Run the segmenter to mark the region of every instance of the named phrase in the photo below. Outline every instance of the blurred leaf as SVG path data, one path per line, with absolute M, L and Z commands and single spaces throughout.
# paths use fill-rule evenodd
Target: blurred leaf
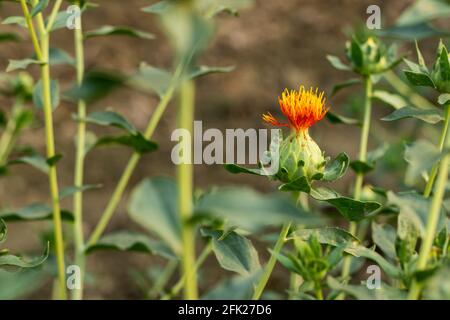
M 20 69 L 25 69 L 31 64 L 37 64 L 41 65 L 42 64 L 40 61 L 33 59 L 24 59 L 20 60 L 9 60 L 9 63 L 7 67 L 6 72 L 9 72 Z
M 136 89 L 146 92 L 155 92 L 159 97 L 163 96 L 169 87 L 172 80 L 172 75 L 168 72 L 164 70 L 142 63 L 140 66 L 139 71 L 133 75 L 128 79 L 127 84 Z
M 59 29 L 66 28 L 67 26 L 67 22 L 70 18 L 72 16 L 73 12 L 65 11 L 67 10 L 63 10 L 59 12 L 58 12 L 55 19 L 54 23 L 50 31 L 52 31 L 52 32 Z M 48 19 L 46 19 L 46 24 L 48 23 Z
M 70 89 L 64 93 L 67 98 L 73 102 L 80 100 L 82 100 L 89 104 L 104 97 L 113 90 L 117 88 L 123 84 L 125 80 L 123 76 L 116 73 L 105 72 L 99 71 L 94 71 L 87 74 L 84 78 L 81 86 L 75 85 Z
M 6 25 L 11 24 L 16 24 L 22 27 L 27 28 L 28 28 L 27 25 L 25 18 L 21 16 L 10 16 L 8 17 L 2 21 L 2 24 Z
M 49 2 L 49 0 L 39 0 L 39 1 L 32 9 L 30 13 L 31 17 L 35 17 L 36 15 L 40 13 L 48 6 Z
M 339 195 L 338 193 L 333 190 L 328 188 L 320 187 L 321 188 L 312 189 L 311 194 L 313 198 L 319 201 L 324 201 L 328 203 L 334 207 L 347 219 L 351 221 L 359 221 L 371 215 L 377 211 L 381 206 L 379 203 L 371 201 L 359 201 Z
M 41 110 L 45 109 L 44 108 L 43 88 L 41 79 L 39 80 L 35 86 L 33 90 L 33 103 L 35 107 Z M 55 110 L 58 106 L 60 102 L 59 85 L 58 81 L 56 80 L 50 80 L 51 102 L 52 110 Z
M 360 123 L 360 121 L 356 119 L 351 118 L 336 114 L 337 113 L 327 112 L 326 116 L 327 120 L 334 124 L 340 124 L 359 125 Z
M 333 86 L 332 93 L 331 91 L 330 97 L 334 96 L 336 93 L 345 88 L 353 86 L 361 83 L 361 80 L 357 78 L 355 79 L 351 79 L 342 83 L 340 83 L 338 84 Z
M 233 66 L 222 67 L 199 65 L 201 66 L 196 66 L 191 69 L 189 73 L 189 79 L 193 79 L 207 75 L 214 73 L 227 73 L 231 72 L 236 68 Z
M 73 66 L 75 65 L 75 60 L 70 54 L 65 51 L 61 49 L 55 48 L 50 48 L 49 51 L 49 61 L 50 65 L 63 65 L 65 64 Z
M 2 284 L 0 287 L 0 300 L 7 300 L 18 299 L 23 298 L 32 293 L 40 287 L 43 283 L 45 279 L 44 273 L 41 271 L 36 271 L 32 269 L 27 269 L 27 271 L 11 272 L 6 271 L 0 269 L 0 283 Z
M 244 173 L 249 174 L 260 175 L 261 171 L 260 169 L 255 169 L 242 167 L 234 164 L 224 164 L 224 168 L 229 172 L 235 174 Z
M 83 192 L 89 190 L 101 188 L 102 186 L 101 184 L 97 184 L 95 185 L 92 184 L 88 185 L 84 185 L 79 187 L 75 186 L 71 186 L 63 188 L 60 192 L 59 194 L 59 198 L 62 199 L 69 197 L 73 195 L 78 192 Z
M 104 236 L 94 244 L 87 247 L 86 252 L 88 255 L 94 251 L 105 250 L 132 251 L 159 255 L 165 258 L 171 259 L 172 258 L 176 258 L 170 250 L 161 243 L 151 239 L 146 235 L 130 231 L 119 231 Z
M 341 61 L 338 57 L 330 55 L 327 55 L 327 59 L 331 64 L 333 67 L 339 70 L 343 70 L 346 71 L 351 70 L 350 66 L 346 65 L 342 62 Z
M 406 291 L 391 287 L 386 284 L 381 284 L 381 289 L 370 289 L 364 285 L 354 285 L 342 284 L 335 279 L 329 276 L 327 279 L 327 284 L 332 290 L 336 290 L 347 294 L 359 300 L 405 300 L 407 295 Z
M 6 221 L 16 222 L 21 221 L 50 220 L 53 216 L 53 210 L 45 204 L 39 203 L 35 203 L 19 209 L 13 210 L 3 209 L 5 210 L 0 211 L 0 218 Z M 63 220 L 71 222 L 73 221 L 73 214 L 65 210 L 62 210 L 61 213 Z
M 344 176 L 348 168 L 349 164 L 349 159 L 346 153 L 340 153 L 337 157 L 330 162 L 328 162 L 325 168 L 324 176 L 323 176 L 322 180 L 327 181 L 333 181 L 337 180 L 343 176 Z
M 2 243 L 6 240 L 7 236 L 7 231 L 8 233 L 7 227 L 5 223 L 1 218 L 0 220 L 0 244 Z
M 0 32 L 0 42 L 13 41 L 20 41 L 21 39 L 19 35 L 13 32 Z
M 171 180 L 164 178 L 155 178 L 151 180 L 147 179 L 141 182 L 132 192 L 128 206 L 129 214 L 132 220 L 149 231 L 153 232 L 167 244 L 176 254 L 180 254 L 182 246 L 181 239 L 181 224 L 177 209 L 177 191 L 176 184 Z
M 133 135 L 111 136 L 104 136 L 98 139 L 95 144 L 95 147 L 109 145 L 114 144 L 123 145 L 129 147 L 133 149 L 137 152 L 141 154 L 152 152 L 158 149 L 158 145 L 157 144 L 147 139 L 140 133 Z
M 407 118 L 415 118 L 431 124 L 435 124 L 443 120 L 443 116 L 441 111 L 437 109 L 420 109 L 408 106 L 394 111 L 394 112 L 382 118 L 381 120 L 386 121 L 394 121 Z
M 379 90 L 375 90 L 373 93 L 372 97 L 378 99 L 395 108 L 396 109 L 400 109 L 407 106 L 407 101 L 401 96 L 397 94 L 393 94 L 386 91 Z
M 429 142 L 425 140 L 419 140 L 410 145 L 406 145 L 404 157 L 408 164 L 405 176 L 405 183 L 410 186 L 414 185 L 417 181 L 418 178 L 428 173 L 431 168 L 439 161 L 442 155 L 438 148 Z
M 386 29 L 378 30 L 377 34 L 381 35 L 380 36 L 398 40 L 410 41 L 419 40 L 432 37 L 447 37 L 450 33 L 444 30 L 437 29 L 428 23 L 416 23 L 418 24 L 406 25 L 397 25 Z
M 97 111 L 99 112 L 94 112 L 90 114 L 84 119 L 78 119 L 83 120 L 87 122 L 103 126 L 112 126 L 120 128 L 126 131 L 131 134 L 137 134 L 138 132 L 136 128 L 126 119 L 121 115 L 115 112 L 109 111 Z
M 46 174 L 48 173 L 49 167 L 47 160 L 41 155 L 36 153 L 28 156 L 25 156 L 12 160 L 7 164 L 9 165 L 22 164 L 26 164 L 30 165 Z
M 312 215 L 300 209 L 288 198 L 283 195 L 276 194 L 270 195 L 260 193 L 245 187 L 219 187 L 204 195 L 197 201 L 194 211 L 196 215 L 206 215 L 223 219 L 228 223 L 248 231 L 256 231 L 263 228 L 271 226 L 281 225 L 288 221 L 292 221 L 304 225 L 316 225 L 322 221 L 317 215 Z
M 445 105 L 449 103 L 450 101 L 450 94 L 441 94 L 438 98 L 438 103 L 442 105 Z
M 450 267 L 449 263 L 448 263 L 435 273 L 431 278 L 427 280 L 425 287 L 423 291 L 423 298 L 427 300 L 450 300 L 450 280 L 448 276 L 450 272 Z
M 260 270 L 250 275 L 244 276 L 236 276 L 227 279 L 220 283 L 215 287 L 202 296 L 201 300 L 239 300 L 250 299 L 252 295 L 254 289 L 254 285 L 261 275 L 261 270 Z
M 212 237 L 213 250 L 218 261 L 222 268 L 238 273 L 243 276 L 249 275 L 257 271 L 261 268 L 257 251 L 249 240 L 233 231 L 223 237 L 223 232 L 215 230 L 206 229 L 202 229 L 203 236 Z
M 433 20 L 440 17 L 445 17 L 450 16 L 450 5 L 444 1 L 440 0 L 417 0 L 414 4 L 410 6 L 405 9 L 395 23 L 400 26 L 408 25 L 412 25 Z
M 396 236 L 396 232 L 395 228 L 388 224 L 383 224 L 383 225 L 372 222 L 372 238 L 374 242 L 385 254 L 387 256 L 392 259 L 396 259 L 396 251 L 395 246 Z
M 380 159 L 384 157 L 386 153 L 389 149 L 389 145 L 385 143 L 384 143 L 374 150 L 368 152 L 366 161 L 355 160 L 350 163 L 350 167 L 352 168 L 354 172 L 364 174 L 366 174 L 371 171 L 375 169 L 376 162 Z
M 22 268 L 32 268 L 41 265 L 47 258 L 49 254 L 49 245 L 47 242 L 47 246 L 42 256 L 38 258 L 30 259 L 25 259 L 21 257 L 9 254 L 1 255 L 0 256 L 0 266 L 14 266 Z
M 129 27 L 122 27 L 107 25 L 95 30 L 85 32 L 84 36 L 87 38 L 92 38 L 102 36 L 116 35 L 123 36 L 127 36 L 144 39 L 150 40 L 156 38 L 153 34 L 139 30 Z

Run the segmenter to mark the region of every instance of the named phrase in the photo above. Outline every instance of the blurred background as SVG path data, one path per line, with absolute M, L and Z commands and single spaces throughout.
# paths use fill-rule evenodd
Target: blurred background
M 240 12 L 239 18 L 222 14 L 218 20 L 216 37 L 201 60 L 203 64 L 218 66 L 236 66 L 235 72 L 207 76 L 198 80 L 196 120 L 203 120 L 203 128 L 264 128 L 260 114 L 269 111 L 278 116 L 277 96 L 286 88 L 296 89 L 300 85 L 317 87 L 329 93 L 335 84 L 350 79 L 352 74 L 334 69 L 325 58 L 327 54 L 337 55 L 343 59 L 347 29 L 367 21 L 366 8 L 374 3 L 381 7 L 382 28 L 392 25 L 403 10 L 414 2 L 410 0 L 385 1 L 367 0 L 289 0 L 277 1 L 257 0 L 253 7 Z M 117 26 L 130 26 L 156 34 L 156 40 L 144 40 L 118 36 L 86 40 L 86 69 L 119 70 L 123 73 L 132 73 L 142 61 L 158 67 L 171 68 L 172 52 L 159 28 L 154 16 L 141 12 L 140 8 L 151 4 L 149 0 L 98 0 L 99 7 L 88 11 L 83 17 L 84 30 L 92 30 L 107 24 Z M 137 274 L 133 270 L 145 271 L 151 263 L 158 263 L 158 258 L 132 253 L 101 252 L 89 257 L 88 271 L 96 277 L 87 284 L 86 298 L 142 298 L 142 281 L 134 280 Z M 129 149 L 119 147 L 96 150 L 88 155 L 85 179 L 88 184 L 102 184 L 103 188 L 85 193 L 85 231 L 91 232 L 121 174 L 130 154 Z M 391 142 L 393 146 L 383 161 L 382 173 L 375 171 L 368 178 L 370 183 L 396 188 L 403 188 L 393 182 L 402 177 L 403 164 L 399 155 L 402 151 L 402 138 L 416 132 L 416 122 L 407 120 L 396 126 L 376 121 L 370 149 L 375 149 L 381 142 Z M 15 166 L 9 175 L 0 180 L 0 206 L 20 207 L 30 203 L 48 201 L 47 177 L 29 166 Z M 170 134 L 175 128 L 175 106 L 173 102 L 159 125 L 153 138 L 160 146 L 159 150 L 143 157 L 131 180 L 128 191 L 145 177 L 161 175 L 173 176 L 175 170 L 169 157 L 174 143 L 170 141 Z M 121 113 L 139 129 L 144 128 L 157 103 L 156 98 L 124 88 L 119 89 L 89 107 L 89 111 L 110 109 Z M 62 186 L 72 185 L 75 125 L 70 115 L 76 111 L 74 104 L 63 102 L 54 113 L 57 149 L 64 157 L 59 164 L 59 179 Z M 334 125 L 325 120 L 312 129 L 312 135 L 327 155 L 333 156 L 344 151 L 354 158 L 359 144 L 357 127 L 345 125 Z M 195 183 L 198 188 L 207 188 L 214 185 L 245 184 L 266 192 L 275 190 L 275 185 L 247 175 L 231 175 L 220 166 L 201 166 L 195 167 Z M 19 224 L 9 224 L 8 248 L 17 251 L 39 251 L 41 247 L 40 233 L 49 229 L 46 222 Z M 9 59 L 21 59 L 32 55 L 32 48 L 27 39 L 27 30 L 0 24 L 0 32 L 15 30 L 25 41 L 1 43 L 0 58 L 0 70 L 5 70 Z M 356 87 L 341 92 L 327 102 L 333 112 L 357 117 L 361 101 L 360 88 Z M 32 146 L 42 153 L 45 149 L 42 113 L 38 113 L 36 125 L 22 135 L 20 143 Z M 108 228 L 112 230 L 136 228 L 126 214 L 127 193 Z M 53 35 L 53 45 L 73 54 L 73 36 L 70 30 L 62 29 Z M 52 76 L 60 81 L 62 88 L 69 88 L 75 77 L 74 69 L 67 66 L 54 66 Z M 0 1 L 0 21 L 11 15 L 21 15 L 19 4 Z M 428 62 L 434 54 L 437 44 L 437 39 L 421 41 L 421 47 Z M 354 173 L 350 173 L 334 187 L 344 193 L 350 192 Z M 211 257 L 212 268 L 206 268 L 207 278 L 213 281 L 224 276 Z M 374 120 L 391 113 L 391 108 L 377 102 L 374 109 Z M 33 298 L 49 298 L 51 286 L 47 285 L 33 294 Z M 400 50 L 415 59 L 413 45 L 404 42 Z M 272 284 L 283 286 L 287 278 L 275 275 Z M 6 110 L 12 102 L 0 96 L 0 108 Z M 36 79 L 38 70 L 34 67 L 29 69 Z M 96 132 L 105 132 L 109 129 L 89 128 Z M 71 208 L 70 198 L 64 202 L 64 207 Z M 449 27 L 444 20 L 440 25 Z

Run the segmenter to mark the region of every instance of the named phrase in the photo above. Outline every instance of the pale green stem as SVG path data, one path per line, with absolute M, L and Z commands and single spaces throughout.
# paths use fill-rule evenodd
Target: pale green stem
M 99 239 L 103 233 L 116 209 L 122 197 L 130 178 L 140 159 L 141 154 L 135 151 L 130 158 L 112 195 L 107 205 L 102 214 L 100 219 L 87 243 L 88 246 L 95 244 Z M 180 76 L 184 68 L 183 64 L 180 64 L 175 71 L 171 84 L 162 97 L 151 118 L 145 131 L 144 136 L 147 140 L 151 138 L 163 114 L 172 98 Z
M 429 101 L 418 94 L 413 90 L 406 84 L 392 71 L 386 71 L 383 75 L 387 82 L 398 92 L 409 100 L 412 104 L 418 108 L 425 109 L 431 109 L 435 108 L 433 104 Z
M 55 148 L 53 120 L 53 114 L 51 94 L 49 58 L 49 35 L 46 31 L 43 17 L 40 12 L 36 17 L 40 38 L 40 46 L 42 55 L 41 60 L 41 74 L 44 116 L 45 120 L 46 150 L 46 154 L 48 159 L 52 158 L 56 155 Z M 49 183 L 52 202 L 54 231 L 55 239 L 55 251 L 57 263 L 59 294 L 60 299 L 66 299 L 65 265 L 64 256 L 64 249 L 62 225 L 58 183 L 57 170 L 55 165 L 51 165 L 48 171 Z M 37 5 L 37 0 L 33 0 L 33 5 Z
M 12 109 L 12 113 L 10 117 L 7 122 L 5 129 L 0 139 L 0 167 L 6 165 L 7 161 L 12 149 L 16 139 L 17 133 L 17 124 L 15 115 L 21 112 L 23 108 L 22 101 L 16 101 Z
M 271 256 L 264 269 L 264 271 L 255 288 L 252 298 L 252 300 L 259 300 L 267 284 L 275 266 L 277 260 L 276 256 L 280 253 L 283 246 L 286 241 L 287 236 L 291 226 L 291 222 L 284 224 L 283 226 L 276 243 L 274 247 L 273 252 Z
M 52 9 L 50 16 L 49 16 L 46 28 L 47 33 L 50 33 L 53 26 L 58 13 L 62 4 L 62 0 L 56 0 L 56 1 Z M 77 1 L 76 5 L 77 4 L 80 8 L 80 1 Z
M 197 273 L 192 271 L 195 264 L 195 229 L 189 221 L 192 215 L 193 207 L 193 166 L 191 160 L 184 157 L 185 161 L 177 166 L 178 208 L 179 215 L 182 222 L 182 242 L 183 246 L 182 261 L 182 268 L 183 272 L 186 276 L 184 291 L 184 295 L 185 299 L 193 300 L 198 298 Z M 193 136 L 193 127 L 195 107 L 195 85 L 193 81 L 187 80 L 180 85 L 180 98 L 178 114 L 178 128 L 187 130 Z M 183 153 L 191 154 L 192 150 L 183 150 Z
M 161 298 L 161 300 L 168 300 L 178 295 L 185 285 L 186 280 L 186 276 L 184 273 L 177 282 L 168 293 Z M 213 243 L 209 242 L 200 254 L 193 269 L 190 271 L 196 273 L 198 269 L 202 266 L 206 259 L 212 251 L 212 244 Z
M 450 109 L 446 107 L 445 112 L 445 117 L 444 124 L 441 131 L 439 142 L 439 151 L 442 151 L 444 147 L 445 142 L 445 138 L 446 138 L 450 120 Z M 427 199 L 430 196 L 436 176 L 438 171 L 439 165 L 439 163 L 435 163 L 437 164 L 434 164 L 430 172 L 429 178 L 425 187 L 424 194 L 424 195 Z
M 447 182 L 450 162 L 450 154 L 445 154 L 440 162 L 437 177 L 435 190 L 428 213 L 428 219 L 424 238 L 421 244 L 418 261 L 416 267 L 418 271 L 423 271 L 426 267 L 435 236 L 441 210 Z M 414 280 L 409 291 L 408 299 L 413 300 L 417 300 L 419 297 L 421 289 L 421 285 Z M 450 147 L 450 130 L 447 130 L 444 146 L 448 148 Z M 447 114 L 449 112 L 450 104 L 445 106 Z
M 86 116 L 86 104 L 81 98 L 78 102 L 78 117 L 76 143 L 75 173 L 74 182 L 75 187 L 81 190 L 74 193 L 73 200 L 74 219 L 73 228 L 75 251 L 75 263 L 80 269 L 81 275 L 80 284 L 80 288 L 72 290 L 72 300 L 81 300 L 83 296 L 85 265 L 84 243 L 83 224 L 83 193 L 80 188 L 83 187 L 84 173 L 85 142 L 86 138 L 86 124 L 84 120 Z M 74 30 L 74 42 L 76 62 L 77 85 L 81 86 L 83 81 L 85 68 L 84 55 L 83 34 L 82 30 L 81 15 L 80 15 L 76 24 L 77 26 Z M 80 7 L 80 0 L 75 3 Z
M 179 262 L 177 259 L 171 259 L 167 264 L 164 271 L 160 277 L 155 281 L 155 283 L 151 289 L 149 290 L 148 295 L 150 299 L 154 298 L 162 292 L 163 292 L 164 288 L 172 276 L 173 274 L 177 269 Z
M 39 61 L 43 61 L 42 57 L 42 53 L 39 42 L 30 13 L 28 7 L 26 3 L 26 0 L 20 0 L 21 5 L 25 20 L 26 21 L 29 33 L 34 49 L 36 56 Z
M 365 77 L 364 81 L 365 87 L 365 96 L 364 111 L 360 142 L 358 160 L 364 162 L 366 161 L 367 155 L 368 141 L 370 129 L 372 102 L 372 83 L 370 77 Z M 356 175 L 354 190 L 354 200 L 360 200 L 364 179 L 364 174 L 358 172 Z M 344 281 L 349 277 L 350 273 L 351 261 L 351 256 L 345 256 L 343 263 L 341 276 Z M 355 236 L 357 232 L 357 223 L 352 221 L 349 226 L 349 232 Z M 339 297 L 343 299 L 345 296 L 343 294 Z

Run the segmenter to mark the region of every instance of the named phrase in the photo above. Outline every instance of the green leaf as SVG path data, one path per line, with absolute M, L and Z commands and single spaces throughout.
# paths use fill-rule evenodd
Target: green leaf
M 402 96 L 384 91 L 380 90 L 375 90 L 373 93 L 372 97 L 378 99 L 395 108 L 396 109 L 400 109 L 407 106 L 407 102 Z
M 364 57 L 361 46 L 358 42 L 356 38 L 357 37 L 352 37 L 350 47 L 351 58 L 352 62 L 357 68 L 361 68 L 363 65 L 364 61 Z
M 67 21 L 72 17 L 70 16 L 74 13 L 66 10 L 61 10 L 63 11 L 58 12 L 55 19 L 54 23 L 50 31 L 52 31 L 52 32 L 59 29 L 66 28 L 67 26 Z M 48 19 L 46 19 L 46 24 L 48 23 Z
M 45 204 L 39 203 L 35 203 L 19 209 L 13 210 L 9 210 L 5 209 L 0 212 L 0 218 L 6 221 L 14 222 L 23 221 L 49 220 L 53 218 L 53 210 Z M 61 213 L 63 220 L 71 222 L 73 221 L 73 214 L 65 210 L 62 210 Z
M 141 9 L 144 12 L 154 14 L 162 14 L 171 9 L 175 4 L 176 3 L 172 0 L 163 0 L 149 6 L 145 7 Z
M 11 24 L 16 24 L 22 27 L 27 28 L 28 28 L 27 25 L 25 18 L 22 16 L 11 16 L 9 17 L 8 17 L 2 21 L 2 24 L 6 25 Z
M 233 231 L 223 237 L 223 232 L 221 231 L 206 229 L 202 229 L 203 236 L 210 237 L 212 240 L 213 250 L 218 261 L 222 268 L 232 271 L 244 276 L 249 275 L 257 271 L 261 268 L 257 251 L 249 240 Z
M 435 88 L 435 85 L 433 81 L 428 74 L 419 72 L 415 72 L 406 70 L 404 70 L 404 73 L 407 78 L 412 85 L 418 86 L 422 86 Z
M 255 169 L 242 167 L 234 164 L 224 164 L 224 168 L 229 172 L 235 174 L 243 173 L 257 175 L 261 175 L 261 170 L 259 169 Z
M 25 259 L 21 257 L 9 254 L 1 255 L 0 256 L 0 266 L 13 266 L 23 268 L 31 268 L 36 267 L 42 264 L 47 258 L 49 254 L 49 245 L 48 243 L 46 248 L 44 252 L 41 257 L 36 258 L 32 259 Z
M 349 164 L 349 159 L 346 153 L 340 153 L 337 157 L 326 165 L 324 175 L 322 179 L 322 180 L 327 181 L 333 181 L 337 180 L 343 176 L 344 176 L 348 168 Z
M 260 269 L 259 271 L 247 276 L 236 276 L 228 278 L 221 282 L 215 287 L 202 296 L 202 300 L 240 300 L 251 299 L 254 290 L 254 286 L 256 282 L 260 277 L 262 272 Z
M 330 95 L 330 97 L 333 97 L 336 93 L 345 88 L 353 86 L 361 83 L 361 80 L 357 78 L 355 79 L 351 79 L 342 83 L 340 83 L 336 85 L 334 85 L 332 91 Z
M 108 250 L 129 251 L 146 253 L 158 255 L 169 259 L 176 258 L 170 250 L 170 249 L 165 246 L 161 243 L 153 240 L 144 234 L 128 231 L 120 231 L 105 235 L 94 244 L 87 247 L 85 252 L 89 254 L 95 251 L 102 250 Z
M 19 35 L 13 32 L 0 32 L 0 42 L 13 41 L 20 41 L 21 39 Z
M 260 193 L 248 188 L 242 187 L 222 187 L 214 189 L 210 192 L 203 195 L 197 202 L 194 209 L 195 215 L 205 215 L 219 218 L 224 220 L 231 225 L 250 231 L 256 231 L 271 226 L 282 225 L 287 221 L 291 221 L 305 225 L 316 225 L 322 221 L 318 216 L 310 214 L 300 209 L 287 197 L 282 194 L 269 195 Z
M 7 164 L 9 165 L 22 164 L 26 164 L 30 165 L 39 170 L 47 174 L 49 169 L 49 166 L 46 159 L 42 156 L 36 153 L 28 156 L 25 156 L 12 160 Z
M 339 195 L 337 192 L 328 188 L 320 187 L 321 188 L 312 189 L 311 196 L 315 199 L 319 201 L 324 201 L 328 203 L 334 207 L 347 219 L 351 221 L 359 221 L 372 215 L 382 206 L 379 203 L 371 201 L 359 201 Z
M 191 69 L 189 73 L 189 78 L 192 79 L 204 76 L 215 73 L 227 73 L 231 72 L 236 68 L 233 66 L 219 67 L 202 65 L 200 66 L 196 66 Z
M 443 116 L 441 111 L 437 109 L 420 109 L 408 106 L 400 109 L 396 110 L 392 113 L 382 118 L 381 120 L 386 121 L 394 121 L 407 118 L 413 118 L 418 119 L 431 124 L 435 124 L 443 120 Z
M 8 232 L 6 224 L 1 218 L 0 221 L 0 244 L 2 243 L 6 240 L 7 236 L 7 232 Z
M 155 93 L 160 97 L 162 97 L 170 86 L 172 79 L 172 75 L 168 72 L 164 70 L 142 63 L 140 66 L 139 71 L 133 75 L 127 80 L 127 84 L 132 87 L 136 89 L 144 92 Z
M 345 245 L 351 243 L 360 243 L 359 239 L 354 236 L 350 233 L 343 229 L 335 227 L 324 227 L 326 228 L 308 229 L 300 229 L 294 232 L 292 235 L 288 236 L 288 239 L 298 239 L 304 241 L 308 241 L 313 236 L 319 243 L 333 246 L 337 247 L 338 246 Z
M 50 65 L 69 65 L 74 66 L 75 64 L 75 60 L 70 54 L 65 51 L 61 49 L 55 48 L 50 48 L 49 53 L 49 61 Z
M 389 148 L 388 144 L 384 143 L 376 149 L 371 151 L 367 154 L 367 160 L 365 161 L 356 160 L 351 162 L 350 166 L 355 173 L 367 174 L 369 172 L 375 169 L 376 162 L 380 159 L 384 157 Z
M 43 89 L 42 82 L 40 79 L 39 81 L 35 86 L 33 90 L 33 103 L 36 108 L 43 110 L 44 108 Z M 51 103 L 52 109 L 53 110 L 54 110 L 58 107 L 60 100 L 59 88 L 59 84 L 57 80 L 50 80 Z
M 410 145 L 406 145 L 405 150 L 405 159 L 408 163 L 408 165 L 405 176 L 405 183 L 410 186 L 414 185 L 417 181 L 419 177 L 426 175 L 433 166 L 435 164 L 441 159 L 442 155 L 438 148 L 429 142 L 424 140 L 419 140 Z
M 114 73 L 98 71 L 94 71 L 87 74 L 84 78 L 81 87 L 75 84 L 72 88 L 65 92 L 65 96 L 73 102 L 80 100 L 82 100 L 89 104 L 104 97 L 113 90 L 121 86 L 125 82 L 125 78 L 121 75 Z
M 371 163 L 358 160 L 353 160 L 355 161 L 351 161 L 350 166 L 355 173 L 364 174 L 366 174 L 371 171 L 375 169 L 374 163 Z
M 327 60 L 331 63 L 333 67 L 339 70 L 342 70 L 347 71 L 352 69 L 347 65 L 346 65 L 342 62 L 341 61 L 338 57 L 330 55 L 327 55 Z
M 31 17 L 35 17 L 36 15 L 40 13 L 48 6 L 49 2 L 49 0 L 39 0 L 39 1 L 36 6 L 33 7 L 30 13 L 31 15 Z
M 126 131 L 131 134 L 137 134 L 138 132 L 136 128 L 126 119 L 121 115 L 115 112 L 109 111 L 101 111 L 97 112 L 90 113 L 84 120 L 84 121 L 95 124 L 103 126 L 112 126 L 120 128 Z M 78 120 L 82 120 L 84 119 L 80 119 Z
M 26 269 L 26 271 L 22 270 L 14 272 L 9 272 L 5 270 L 0 269 L 0 282 L 2 285 L 0 288 L 0 300 L 9 300 L 22 299 L 34 293 L 42 286 L 46 279 L 43 271 L 41 270 L 36 271 L 35 269 Z
M 158 146 L 157 144 L 151 141 L 146 139 L 142 134 L 139 133 L 135 135 L 109 136 L 105 136 L 98 139 L 95 144 L 95 147 L 103 146 L 107 145 L 116 144 L 125 146 L 130 147 L 137 152 L 141 154 L 149 153 L 157 150 Z
M 177 191 L 176 184 L 171 180 L 163 178 L 155 178 L 151 180 L 147 179 L 140 183 L 132 192 L 128 207 L 129 214 L 132 220 L 153 233 L 163 240 L 176 254 L 180 254 L 182 246 L 181 239 L 181 224 L 177 209 Z
M 450 6 L 445 1 L 437 0 L 418 0 L 410 6 L 405 9 L 395 23 L 400 26 L 405 25 L 414 25 L 419 23 L 431 21 L 437 18 L 450 16 Z
M 401 26 L 397 25 L 386 29 L 380 30 L 377 32 L 380 36 L 393 39 L 399 40 L 410 41 L 421 40 L 426 38 L 435 37 L 445 37 L 449 35 L 448 31 L 438 29 L 428 23 L 418 23 L 413 25 L 407 25 Z
M 374 222 L 372 222 L 372 238 L 374 242 L 385 254 L 387 256 L 392 259 L 396 259 L 396 251 L 395 246 L 396 236 L 396 232 L 395 228 L 388 224 L 381 225 Z
M 425 287 L 423 291 L 423 298 L 427 300 L 450 300 L 450 281 L 448 276 L 450 271 L 450 264 L 448 263 L 435 273 L 431 278 L 427 280 Z
M 445 105 L 449 103 L 450 101 L 450 94 L 441 94 L 438 98 L 438 103 L 442 105 Z
M 78 187 L 76 186 L 72 186 L 66 187 L 61 190 L 59 194 L 59 198 L 62 199 L 69 197 L 75 194 L 75 193 L 82 192 L 89 190 L 101 188 L 102 186 L 101 184 L 97 184 L 95 185 L 91 184 L 89 185 L 85 185 Z
M 309 182 L 307 178 L 304 176 L 290 182 L 280 185 L 279 190 L 282 191 L 298 191 L 306 193 L 308 193 L 311 191 L 311 187 Z
M 326 116 L 327 120 L 334 124 L 341 124 L 356 125 L 360 125 L 360 121 L 356 119 L 351 118 L 336 114 L 337 113 L 327 112 Z
M 354 285 L 342 284 L 338 281 L 330 276 L 327 279 L 328 286 L 332 289 L 340 292 L 344 292 L 349 295 L 359 300 L 405 300 L 407 296 L 407 292 L 387 285 L 383 283 L 380 289 L 370 289 L 365 285 Z
M 153 34 L 132 28 L 132 27 L 122 27 L 117 26 L 105 25 L 98 29 L 86 32 L 85 32 L 84 36 L 87 38 L 92 38 L 102 36 L 116 35 L 123 36 L 128 36 L 137 38 L 150 40 L 156 38 Z
M 9 72 L 20 69 L 25 69 L 31 64 L 36 64 L 40 65 L 43 64 L 39 61 L 34 59 L 23 59 L 21 60 L 9 60 L 9 62 L 6 72 Z

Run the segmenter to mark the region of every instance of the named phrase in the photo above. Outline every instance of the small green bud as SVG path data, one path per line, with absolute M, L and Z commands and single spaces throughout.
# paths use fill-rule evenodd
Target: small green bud
M 441 42 L 438 47 L 437 58 L 435 63 L 431 72 L 431 78 L 433 81 L 437 90 L 441 93 L 450 93 L 450 60 L 449 55 L 447 49 L 443 43 Z

